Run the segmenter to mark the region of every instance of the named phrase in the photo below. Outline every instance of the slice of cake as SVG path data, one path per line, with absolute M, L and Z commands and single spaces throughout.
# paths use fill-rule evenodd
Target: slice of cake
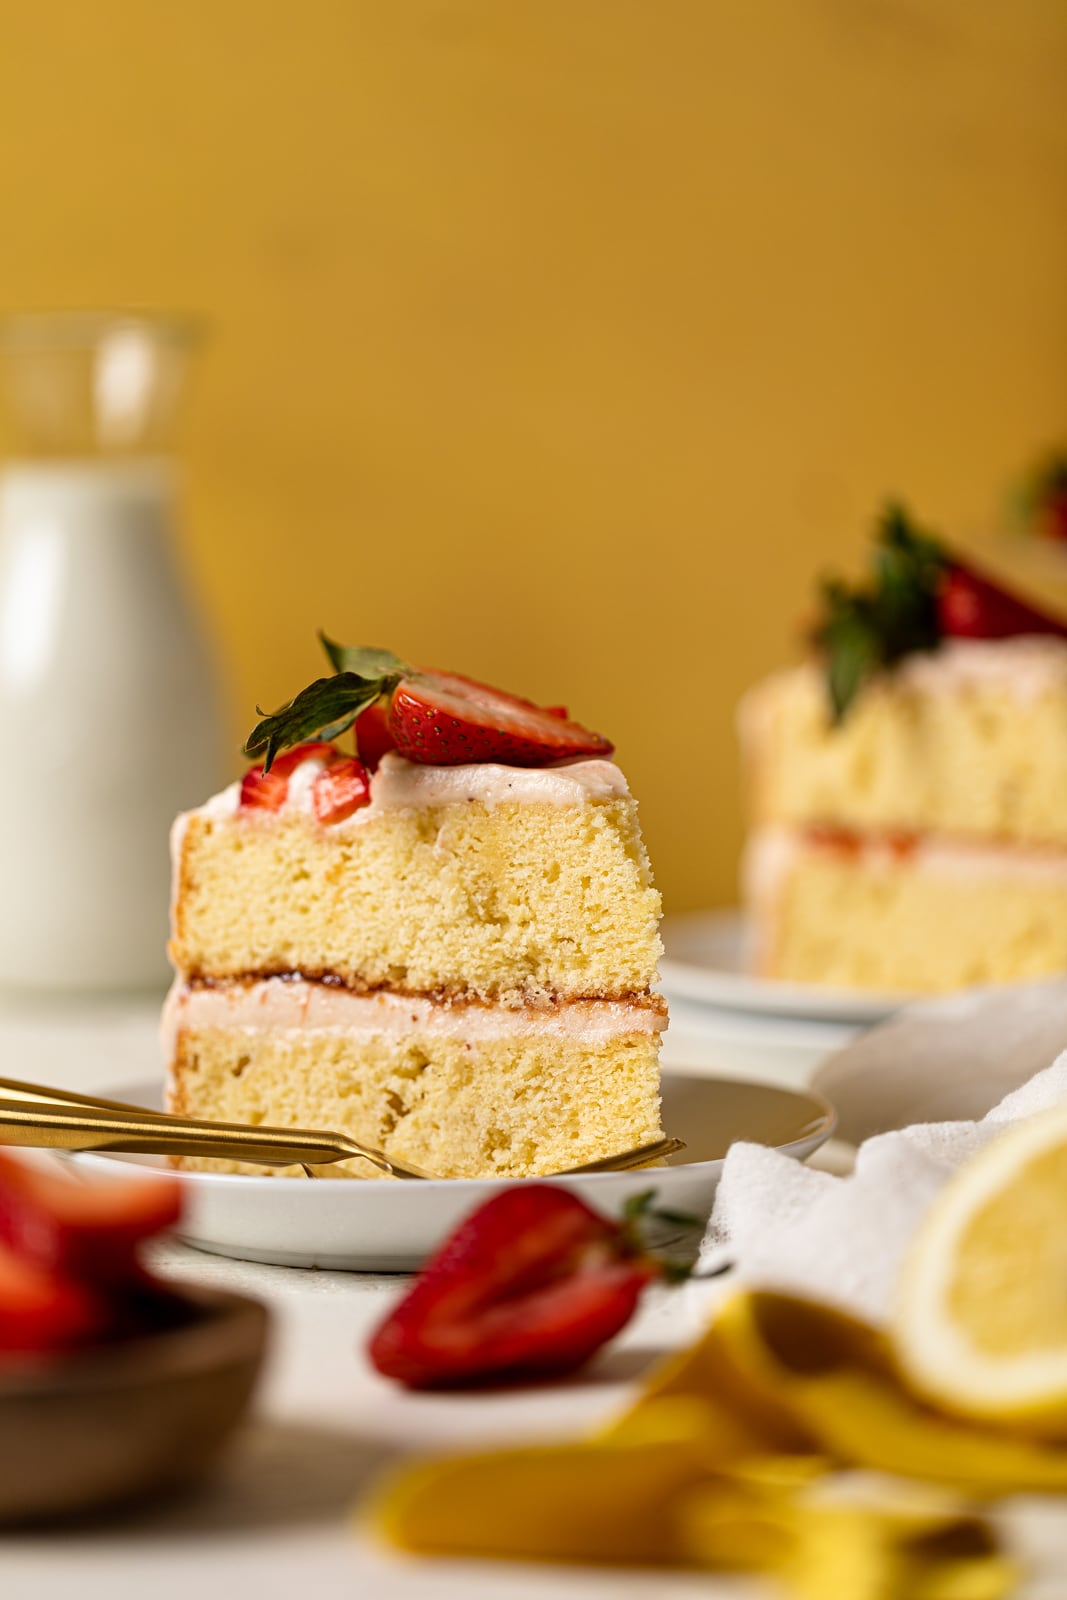
M 829 585 L 816 660 L 771 678 L 751 691 L 741 707 L 741 728 L 752 828 L 742 873 L 755 931 L 757 968 L 766 975 L 820 983 L 924 991 L 1036 976 L 1067 969 L 1067 674 L 1067 627 L 1000 588 L 891 511 L 881 528 L 875 581 L 859 590 Z
M 333 648 L 335 671 L 257 729 L 248 747 L 266 758 L 240 782 L 175 823 L 171 955 L 178 972 L 165 1012 L 171 1110 L 213 1119 L 342 1129 L 361 1141 L 442 1176 L 522 1176 L 560 1170 L 654 1138 L 660 1133 L 657 1057 L 666 1009 L 653 993 L 660 911 L 632 799 L 606 741 L 563 716 L 450 675 L 414 673 L 386 654 Z M 333 741 L 354 721 L 360 756 L 344 756 Z M 345 1164 L 358 1177 L 374 1176 L 367 1163 Z

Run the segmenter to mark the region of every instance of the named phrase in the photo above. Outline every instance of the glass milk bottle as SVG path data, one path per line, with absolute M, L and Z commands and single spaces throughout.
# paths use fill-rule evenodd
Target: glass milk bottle
M 176 811 L 199 803 L 225 781 L 224 709 L 207 644 L 174 548 L 178 479 L 169 451 L 176 406 L 186 375 L 192 335 L 186 325 L 160 317 L 67 314 L 10 318 L 0 324 L 0 386 L 5 412 L 0 467 L 0 778 L 0 987 L 121 992 L 165 983 L 169 879 L 168 830 Z

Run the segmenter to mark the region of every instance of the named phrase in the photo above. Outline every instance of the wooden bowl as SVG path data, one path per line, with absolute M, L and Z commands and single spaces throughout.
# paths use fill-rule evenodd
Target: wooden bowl
M 182 1287 L 181 1298 L 194 1309 L 191 1320 L 179 1327 L 46 1362 L 0 1363 L 0 1522 L 8 1524 L 73 1516 L 130 1501 L 191 1480 L 209 1465 L 247 1407 L 263 1357 L 268 1316 L 261 1304 L 229 1293 Z

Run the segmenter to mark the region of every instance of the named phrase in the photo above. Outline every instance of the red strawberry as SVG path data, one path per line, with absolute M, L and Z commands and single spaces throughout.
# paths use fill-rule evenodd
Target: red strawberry
M 334 744 L 324 741 L 308 741 L 286 750 L 275 757 L 269 776 L 278 773 L 286 777 L 290 776 L 295 769 L 305 761 L 316 758 L 329 762 L 340 758 L 340 753 Z
M 143 1275 L 135 1256 L 142 1242 L 178 1221 L 182 1201 L 180 1181 L 176 1176 L 140 1177 L 91 1184 L 0 1154 L 0 1250 L 10 1250 L 26 1262 L 70 1278 L 99 1284 L 138 1279 Z
M 263 809 L 271 811 L 279 810 L 284 805 L 288 790 L 289 776 L 274 770 L 265 774 L 261 765 L 247 769 L 242 778 L 239 804 L 241 809 Z
M 389 729 L 387 703 L 380 699 L 372 704 L 357 717 L 355 724 L 356 749 L 361 760 L 370 771 L 375 771 L 382 757 L 388 750 L 395 748 L 394 741 Z
M 1033 607 L 953 556 L 946 569 L 937 596 L 938 621 L 943 635 L 962 638 L 995 639 L 1032 634 L 1067 636 L 1067 623 Z
M 492 761 L 521 766 L 535 766 L 582 755 L 610 756 L 614 747 L 600 735 L 525 700 L 457 675 L 434 672 L 424 672 L 402 679 L 394 692 L 388 715 L 388 728 L 401 755 L 421 764 L 446 765 Z
M 1039 512 L 1039 531 L 1042 536 L 1062 543 L 1067 541 L 1067 484 L 1051 494 Z
M 414 1388 L 447 1387 L 504 1379 L 526 1379 L 567 1372 L 580 1366 L 631 1318 L 645 1284 L 662 1273 L 659 1264 L 636 1250 L 623 1226 L 598 1215 L 568 1190 L 548 1184 L 526 1183 L 505 1189 L 469 1216 L 424 1268 L 411 1290 L 378 1327 L 368 1349 L 376 1370 Z
M 312 788 L 312 800 L 316 815 L 323 824 L 337 823 L 370 801 L 370 784 L 366 766 L 356 758 L 341 758 L 326 766 L 315 778 Z
M 0 1353 L 42 1353 L 60 1350 L 88 1342 L 106 1332 L 110 1322 L 109 1310 L 104 1300 L 85 1284 L 63 1278 L 0 1247 Z
M 607 739 L 570 719 L 565 706 L 544 707 L 460 675 L 415 669 L 386 649 L 341 645 L 321 635 L 334 675 L 313 681 L 277 712 L 262 716 L 245 743 L 245 752 L 255 757 L 270 749 L 315 748 L 298 743 L 325 729 L 337 737 L 355 724 L 357 757 L 372 771 L 391 747 L 417 763 L 448 765 L 491 761 L 522 766 L 542 766 L 580 756 L 611 756 L 614 747 Z M 285 802 L 261 775 L 247 778 L 245 804 L 277 809 Z
M 275 758 L 269 773 L 264 773 L 262 765 L 250 768 L 243 774 L 239 803 L 241 808 L 277 811 L 284 805 L 288 792 L 289 778 L 294 770 L 305 761 L 316 757 L 329 761 L 337 758 L 339 753 L 333 744 L 322 741 L 304 742 L 286 750 Z

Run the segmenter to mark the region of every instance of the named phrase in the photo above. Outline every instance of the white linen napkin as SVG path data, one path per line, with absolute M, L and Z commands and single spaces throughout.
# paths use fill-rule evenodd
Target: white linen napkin
M 901 1263 L 914 1231 L 934 1196 L 963 1161 L 1002 1132 L 1006 1125 L 1067 1101 L 1067 1050 L 1048 1067 L 1005 1098 L 981 1120 L 921 1124 L 869 1138 L 859 1148 L 854 1172 L 846 1178 L 811 1169 L 776 1151 L 750 1143 L 734 1144 L 727 1155 L 698 1266 L 706 1270 L 728 1261 L 735 1266 L 727 1281 L 798 1292 L 823 1300 L 875 1322 L 886 1320 Z

